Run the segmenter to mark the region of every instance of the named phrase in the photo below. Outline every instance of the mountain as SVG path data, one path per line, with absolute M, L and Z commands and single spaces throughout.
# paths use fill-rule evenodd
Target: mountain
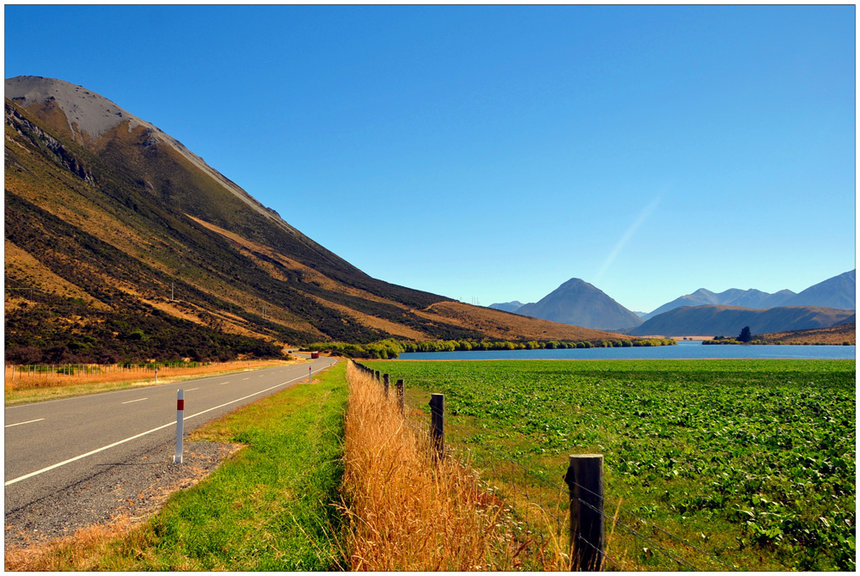
M 754 289 L 745 290 L 735 289 L 730 289 L 720 293 L 715 293 L 703 288 L 692 293 L 678 298 L 661 306 L 643 317 L 646 320 L 673 309 L 685 306 L 716 305 L 727 305 L 751 308 L 769 308 L 784 305 L 796 294 L 789 290 L 784 290 L 771 294 Z
M 829 327 L 853 317 L 853 311 L 809 306 L 776 307 L 764 310 L 722 305 L 701 306 L 676 308 L 652 318 L 628 332 L 633 335 L 643 336 L 647 335 L 682 336 L 686 335 L 737 336 L 745 326 L 749 326 L 753 334 L 794 331 Z
M 101 362 L 174 358 L 225 359 L 243 355 L 275 355 L 282 346 L 334 340 L 364 343 L 388 337 L 418 340 L 447 339 L 602 339 L 606 333 L 521 317 L 451 301 L 446 297 L 391 284 L 371 277 L 306 236 L 170 136 L 96 93 L 63 81 L 31 76 L 5 80 L 5 313 L 6 355 L 8 362 Z M 241 110 L 235 110 L 230 121 L 241 121 Z
M 495 303 L 490 305 L 489 308 L 500 310 L 513 313 L 523 306 L 523 303 L 515 300 L 510 302 L 500 303 Z
M 795 295 L 787 301 L 785 305 L 794 306 L 812 305 L 843 309 L 855 309 L 856 270 L 851 270 L 812 286 Z
M 718 294 L 702 288 L 691 294 L 682 296 L 657 308 L 642 318 L 647 320 L 670 310 L 684 306 L 717 305 L 739 306 L 747 308 L 764 309 L 782 306 L 815 306 L 842 309 L 855 309 L 855 271 L 852 270 L 817 284 L 797 294 L 786 289 L 772 294 L 753 289 L 746 290 L 730 289 Z
M 624 330 L 640 325 L 641 321 L 637 315 L 622 306 L 599 289 L 581 279 L 573 278 L 565 283 L 536 303 L 524 305 L 516 311 L 517 314 L 596 329 L 611 330 Z

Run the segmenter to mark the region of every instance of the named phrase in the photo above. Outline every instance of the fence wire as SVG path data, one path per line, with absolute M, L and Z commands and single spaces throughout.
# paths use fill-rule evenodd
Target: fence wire
M 493 447 L 482 447 L 491 454 L 487 457 L 481 454 L 477 454 L 467 447 L 456 449 L 446 443 L 443 456 L 455 458 L 470 465 L 476 464 L 502 481 L 511 492 L 510 496 L 517 496 L 528 505 L 533 507 L 543 515 L 543 520 L 551 519 L 555 525 L 555 537 L 563 537 L 565 528 L 570 529 L 568 509 L 551 511 L 543 504 L 536 501 L 528 491 L 528 487 L 554 492 L 558 501 L 565 497 L 568 507 L 573 499 L 603 517 L 606 526 L 618 528 L 647 545 L 643 550 L 661 554 L 671 563 L 684 570 L 699 571 L 703 569 L 667 548 L 659 542 L 631 526 L 635 523 L 676 542 L 691 551 L 719 565 L 727 571 L 736 571 L 737 567 L 731 565 L 687 540 L 668 531 L 649 521 L 621 510 L 620 502 L 611 500 L 575 482 L 553 482 L 540 474 L 552 474 L 544 469 L 539 473 L 524 466 L 519 462 L 504 457 Z M 423 411 L 411 409 L 407 403 L 403 422 L 417 435 L 426 437 L 428 449 L 433 449 L 429 419 L 429 415 Z M 528 534 L 546 544 L 546 534 L 515 508 L 506 506 L 517 521 L 526 526 Z M 610 563 L 617 570 L 629 570 L 622 561 L 602 551 L 585 539 L 579 538 L 577 544 L 590 547 L 599 553 L 602 560 Z M 570 490 L 571 486 L 602 500 L 603 510 L 576 496 Z M 499 470 L 502 464 L 521 471 L 522 477 L 531 479 L 523 484 L 506 480 L 517 474 L 508 470 Z M 481 483 L 493 494 L 499 494 L 500 489 L 492 485 L 488 479 L 480 477 Z M 382 387 L 382 380 L 376 381 L 375 372 L 354 361 L 354 363 Z M 608 508 L 616 510 L 616 516 L 610 516 L 604 511 Z M 416 413 L 421 414 L 424 419 L 417 419 Z
M 627 516 L 647 527 L 668 537 L 691 550 L 696 552 L 720 565 L 730 571 L 736 570 L 736 568 L 731 566 L 712 554 L 691 543 L 687 540 L 669 532 L 653 523 L 637 516 L 624 513 Z M 620 509 L 620 504 L 611 500 L 594 492 L 586 487 L 572 481 L 571 484 L 577 487 L 577 488 L 594 496 L 603 498 L 605 510 L 607 502 L 610 508 Z M 615 525 L 623 528 L 641 538 L 646 540 L 650 543 L 655 544 L 653 540 L 641 535 L 625 524 L 615 519 Z M 579 501 L 588 507 L 594 509 L 592 505 L 579 499 Z M 613 519 L 603 513 L 604 518 L 611 520 Z

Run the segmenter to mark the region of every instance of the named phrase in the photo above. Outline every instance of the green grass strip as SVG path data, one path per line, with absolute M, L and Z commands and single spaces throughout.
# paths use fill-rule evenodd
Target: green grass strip
M 167 571 L 336 571 L 343 565 L 338 491 L 343 474 L 342 459 L 343 420 L 347 396 L 343 361 L 309 384 L 303 383 L 241 409 L 196 431 L 191 439 L 238 443 L 247 445 L 199 485 L 173 495 L 164 508 L 144 526 L 121 538 L 79 566 L 68 565 L 69 569 L 130 571 L 150 570 Z

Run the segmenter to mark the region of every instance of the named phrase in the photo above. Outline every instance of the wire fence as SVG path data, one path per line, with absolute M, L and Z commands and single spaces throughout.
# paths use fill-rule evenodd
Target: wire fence
M 537 546 L 546 546 L 551 542 L 565 542 L 569 550 L 583 549 L 599 556 L 598 568 L 604 570 L 738 571 L 739 567 L 716 554 L 625 509 L 621 500 L 613 500 L 577 482 L 562 470 L 530 469 L 489 445 L 482 445 L 477 452 L 463 446 L 453 446 L 445 444 L 444 457 L 456 458 L 478 472 L 487 491 L 500 498 L 510 507 L 513 515 Z M 600 517 L 609 535 L 604 542 L 595 543 L 586 538 L 570 536 L 575 532 L 571 510 L 575 504 Z M 429 439 L 432 433 L 428 411 L 409 406 L 405 412 L 405 424 L 416 434 Z M 355 361 L 356 366 L 381 384 L 383 376 Z

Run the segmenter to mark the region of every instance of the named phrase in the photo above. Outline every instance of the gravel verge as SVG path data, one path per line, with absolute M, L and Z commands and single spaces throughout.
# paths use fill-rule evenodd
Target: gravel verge
M 205 442 L 185 442 L 182 465 L 172 464 L 173 446 L 168 443 L 138 454 L 127 460 L 96 472 L 91 477 L 56 493 L 15 510 L 5 510 L 5 550 L 43 544 L 49 541 L 74 535 L 76 531 L 96 525 L 109 526 L 116 523 L 136 523 L 148 518 L 158 511 L 172 492 L 193 486 L 217 468 L 223 460 L 240 449 L 240 445 Z

